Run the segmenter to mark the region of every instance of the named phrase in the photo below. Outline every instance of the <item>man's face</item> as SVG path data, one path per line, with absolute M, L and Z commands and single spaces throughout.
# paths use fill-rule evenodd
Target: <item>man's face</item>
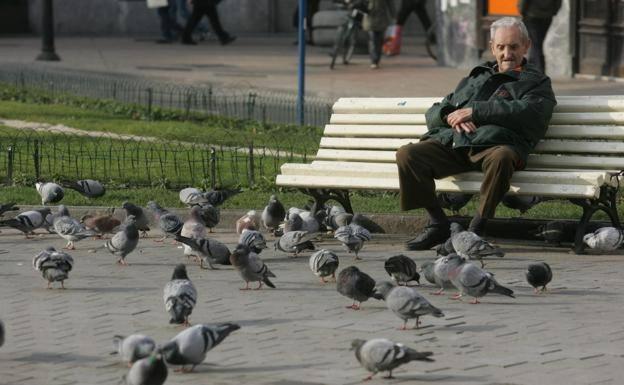
M 499 72 L 503 72 L 511 70 L 515 68 L 521 64 L 523 59 L 529 48 L 530 44 L 530 40 L 524 40 L 519 29 L 515 27 L 502 27 L 497 29 L 490 43 L 492 53 L 496 59 L 499 67 Z

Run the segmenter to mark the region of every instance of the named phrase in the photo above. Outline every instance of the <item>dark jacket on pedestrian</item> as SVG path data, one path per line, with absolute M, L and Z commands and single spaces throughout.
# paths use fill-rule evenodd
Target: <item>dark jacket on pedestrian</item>
M 518 8 L 522 16 L 526 18 L 542 18 L 547 19 L 551 18 L 556 15 L 561 6 L 562 2 L 561 0 L 518 0 Z
M 497 62 L 486 62 L 474 68 L 466 78 L 462 79 L 454 92 L 448 95 L 440 102 L 433 105 L 426 113 L 428 131 L 422 139 L 435 139 L 446 145 L 456 148 L 467 147 L 489 147 L 497 145 L 508 145 L 515 149 L 525 164 L 529 153 L 544 136 L 549 124 L 556 101 L 550 79 L 535 67 L 527 63 L 524 59 L 521 71 L 513 70 L 502 73 L 496 72 Z M 474 134 L 456 133 L 446 121 L 446 116 L 456 109 L 472 107 L 472 120 L 478 128 Z
M 368 14 L 364 17 L 363 24 L 363 29 L 367 31 L 385 31 L 388 26 L 393 22 L 395 16 L 395 12 L 393 0 L 368 0 Z

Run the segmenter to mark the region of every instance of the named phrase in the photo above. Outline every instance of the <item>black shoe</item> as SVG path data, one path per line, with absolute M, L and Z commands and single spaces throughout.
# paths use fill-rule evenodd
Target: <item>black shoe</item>
M 443 224 L 431 224 L 427 226 L 414 238 L 406 243 L 406 248 L 409 250 L 426 250 L 430 249 L 438 244 L 443 243 L 450 237 L 450 226 L 448 222 Z
M 189 45 L 197 45 L 197 42 L 191 39 L 182 39 L 181 42 L 182 44 Z
M 220 40 L 220 44 L 224 46 L 229 44 L 235 41 L 238 38 L 235 36 L 230 35 Z

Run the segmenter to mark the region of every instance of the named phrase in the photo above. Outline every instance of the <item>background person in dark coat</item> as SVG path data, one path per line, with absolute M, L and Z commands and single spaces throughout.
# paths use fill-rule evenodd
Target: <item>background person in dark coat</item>
M 400 185 L 400 201 L 402 210 L 425 208 L 430 218 L 430 224 L 406 245 L 411 250 L 425 250 L 445 241 L 450 236 L 449 221 L 436 198 L 434 180 L 467 171 L 483 171 L 484 175 L 480 191 L 480 200 L 478 209 L 470 224 L 469 230 L 481 235 L 488 218 L 494 217 L 496 207 L 508 190 L 513 172 L 524 168 L 529 153 L 545 134 L 556 102 L 550 79 L 524 59 L 530 45 L 527 29 L 521 21 L 507 16 L 492 23 L 490 47 L 497 62 L 487 62 L 474 68 L 459 84 L 454 92 L 448 95 L 439 103 L 435 103 L 426 113 L 428 131 L 418 143 L 405 145 L 398 149 L 396 155 Z
M 532 44 L 529 50 L 528 57 L 529 63 L 534 65 L 544 72 L 545 70 L 545 63 L 543 51 L 543 43 L 553 18 L 557 13 L 561 6 L 561 0 L 518 0 L 518 7 L 528 31 Z
M 182 38 L 182 44 L 197 44 L 192 38 L 192 33 L 196 26 L 204 15 L 207 16 L 211 25 L 212 29 L 217 36 L 222 46 L 233 42 L 236 38 L 225 31 L 222 27 L 219 17 L 217 7 L 221 0 L 194 0 L 192 13 L 186 24 Z
M 365 16 L 363 22 L 363 29 L 369 33 L 369 53 L 371 61 L 371 68 L 375 69 L 379 68 L 386 28 L 391 24 L 395 13 L 393 0 L 368 0 L 367 5 L 368 12 Z

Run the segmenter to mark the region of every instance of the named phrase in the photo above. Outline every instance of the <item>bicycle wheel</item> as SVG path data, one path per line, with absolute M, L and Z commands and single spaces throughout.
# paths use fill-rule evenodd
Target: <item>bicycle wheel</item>
M 357 29 L 354 23 L 348 30 L 345 37 L 343 56 L 343 64 L 348 65 L 352 57 L 355 49 L 357 38 Z
M 427 30 L 425 44 L 426 50 L 428 54 L 432 59 L 437 60 L 437 52 L 438 52 L 436 32 L 436 25 L 435 23 Z
M 334 69 L 336 59 L 338 55 L 338 52 L 343 48 L 344 44 L 343 45 L 345 31 L 345 27 L 346 26 L 342 25 L 337 28 L 337 30 L 336 35 L 333 47 L 331 52 L 330 55 L 331 56 L 330 69 Z

